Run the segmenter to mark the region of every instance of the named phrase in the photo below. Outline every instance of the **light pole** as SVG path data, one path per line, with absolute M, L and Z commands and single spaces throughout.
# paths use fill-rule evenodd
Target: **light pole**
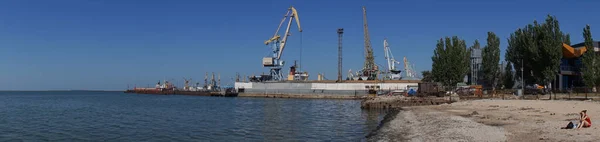
M 523 61 L 524 61 L 522 58 L 521 65 L 522 65 L 521 68 L 521 81 L 522 85 L 521 83 L 522 89 L 521 87 L 522 94 L 520 94 L 524 97 L 525 94 L 524 85 L 525 87 L 524 80 L 523 76 L 524 77 L 523 75 L 524 69 L 523 67 L 524 63 Z

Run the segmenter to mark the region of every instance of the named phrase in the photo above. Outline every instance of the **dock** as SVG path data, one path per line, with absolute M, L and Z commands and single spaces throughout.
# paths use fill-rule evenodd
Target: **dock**
M 356 100 L 365 99 L 365 96 L 360 96 L 340 95 L 325 95 L 305 94 L 282 94 L 272 93 L 268 94 L 260 93 L 241 93 L 237 96 L 242 97 L 248 97 L 267 98 L 287 98 L 306 99 L 331 99 L 350 100 Z

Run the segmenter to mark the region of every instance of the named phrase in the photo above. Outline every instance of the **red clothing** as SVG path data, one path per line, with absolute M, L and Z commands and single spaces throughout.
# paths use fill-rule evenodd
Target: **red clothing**
M 588 122 L 589 124 L 590 127 L 592 123 L 590 117 L 588 115 L 584 120 Z
M 590 117 L 586 114 L 584 112 L 584 117 L 583 115 L 584 120 L 583 121 L 587 122 L 588 125 L 585 125 L 585 123 L 580 124 L 584 126 L 580 126 L 582 127 L 586 127 L 584 128 L 591 127 L 591 123 L 592 125 Z

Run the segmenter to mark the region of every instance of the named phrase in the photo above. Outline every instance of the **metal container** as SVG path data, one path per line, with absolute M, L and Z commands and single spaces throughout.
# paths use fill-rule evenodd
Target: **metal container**
M 272 66 L 273 64 L 273 58 L 271 57 L 264 57 L 263 60 L 263 66 Z

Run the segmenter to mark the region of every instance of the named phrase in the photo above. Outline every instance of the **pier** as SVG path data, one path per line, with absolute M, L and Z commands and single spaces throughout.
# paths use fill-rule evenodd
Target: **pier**
M 278 94 L 274 93 L 270 94 L 250 93 L 241 93 L 237 96 L 242 97 L 252 97 L 271 98 L 288 98 L 307 99 L 333 99 L 350 100 L 354 100 L 365 99 L 365 96 L 360 96 L 340 95 L 326 95 L 306 94 Z

